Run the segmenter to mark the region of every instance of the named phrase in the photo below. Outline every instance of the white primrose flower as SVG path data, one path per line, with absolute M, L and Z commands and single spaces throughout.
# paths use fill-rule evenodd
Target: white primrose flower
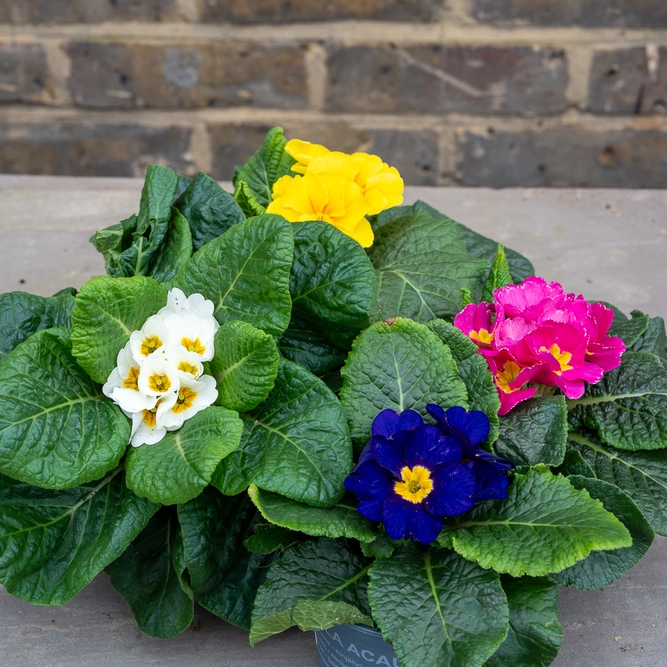
M 169 343 L 170 349 L 166 354 L 170 355 L 175 348 L 181 348 L 195 355 L 202 362 L 211 360 L 214 355 L 214 336 L 220 324 L 212 317 L 202 317 L 189 313 L 165 315 L 164 323 L 169 333 Z
M 198 293 L 193 294 L 188 297 L 179 288 L 175 288 L 169 291 L 168 296 L 167 305 L 157 312 L 159 316 L 164 317 L 171 313 L 190 313 L 202 317 L 213 317 L 214 309 L 214 305 L 212 301 L 208 300 L 202 295 Z
M 163 439 L 166 434 L 166 426 L 159 420 L 158 411 L 161 409 L 167 409 L 175 403 L 177 398 L 177 393 L 172 391 L 158 399 L 155 406 L 149 410 L 143 410 L 132 414 L 132 428 L 130 444 L 135 448 L 145 444 L 150 445 L 155 444 Z
M 177 393 L 175 402 L 161 402 L 157 408 L 157 422 L 165 426 L 168 431 L 176 430 L 182 426 L 185 421 L 214 403 L 218 395 L 215 379 L 208 375 L 203 375 L 197 380 L 190 376 L 183 380 Z
M 138 380 L 138 386 L 140 391 L 147 395 L 155 397 L 161 397 L 167 394 L 177 391 L 180 387 L 180 378 L 177 369 L 162 355 L 153 354 L 141 364 L 141 370 Z
M 103 393 L 114 401 L 126 414 L 151 409 L 156 405 L 156 397 L 142 393 L 139 388 L 138 382 L 141 371 L 139 363 L 134 360 L 129 341 L 124 348 L 117 354 L 117 366 L 111 373 L 103 388 Z
M 159 356 L 165 349 L 168 342 L 168 332 L 162 317 L 155 315 L 148 318 L 141 329 L 132 333 L 130 337 L 130 345 L 134 359 L 140 363 L 157 353 Z
M 183 379 L 183 375 L 197 379 L 201 377 L 204 372 L 204 368 L 199 356 L 197 354 L 188 351 L 181 346 L 169 347 L 168 354 L 168 361 L 175 367 L 179 374 L 179 378 Z

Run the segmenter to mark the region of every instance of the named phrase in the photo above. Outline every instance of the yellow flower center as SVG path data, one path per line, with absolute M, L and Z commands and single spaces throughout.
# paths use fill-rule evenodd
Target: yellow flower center
M 146 337 L 142 342 L 141 349 L 141 355 L 148 356 L 156 350 L 162 346 L 162 340 L 157 336 L 150 337 Z
M 514 361 L 509 361 L 504 365 L 503 369 L 497 372 L 495 378 L 497 386 L 505 393 L 511 393 L 518 390 L 510 387 L 509 385 L 516 380 L 522 368 Z
M 197 365 L 191 364 L 185 361 L 181 361 L 178 366 L 178 370 L 185 373 L 189 373 L 197 378 L 198 370 Z
M 484 345 L 490 345 L 493 340 L 493 334 L 485 329 L 481 329 L 478 331 L 470 331 L 469 336 L 474 342 Z
M 197 397 L 198 393 L 187 387 L 181 387 L 178 394 L 176 402 L 171 410 L 177 414 L 181 413 L 189 409 L 193 406 L 194 402 Z
M 403 467 L 401 471 L 402 481 L 395 483 L 394 490 L 399 496 L 412 503 L 417 504 L 422 502 L 429 494 L 433 488 L 433 482 L 430 477 L 430 471 L 422 466 L 418 465 L 411 469 L 407 466 Z
M 541 347 L 539 351 L 542 352 L 549 352 L 556 360 L 560 366 L 560 370 L 554 372 L 558 375 L 561 375 L 563 371 L 571 370 L 573 367 L 569 363 L 572 358 L 572 354 L 568 352 L 562 352 L 558 344 L 553 344 L 551 348 Z
M 171 381 L 167 375 L 161 375 L 157 373 L 149 377 L 148 381 L 148 385 L 151 390 L 155 392 L 162 393 L 166 392 L 170 389 L 171 385 Z
M 193 341 L 192 339 L 184 337 L 181 341 L 182 346 L 187 350 L 194 353 L 202 355 L 206 352 L 206 348 L 201 342 L 199 338 L 197 338 Z
M 145 423 L 148 428 L 155 428 L 156 424 L 156 420 L 157 404 L 153 409 L 149 410 L 143 410 L 143 423 Z
M 138 367 L 130 367 L 127 378 L 123 382 L 123 387 L 137 391 L 139 391 L 138 385 L 139 369 Z

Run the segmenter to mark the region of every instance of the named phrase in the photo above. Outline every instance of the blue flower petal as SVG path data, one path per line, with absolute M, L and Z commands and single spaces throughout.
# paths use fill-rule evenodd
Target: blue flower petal
M 386 409 L 378 414 L 373 421 L 372 430 L 372 436 L 382 436 L 390 438 L 400 431 L 408 431 L 416 429 L 423 424 L 423 420 L 420 414 L 412 410 L 406 410 L 399 414 L 390 409 Z
M 508 460 L 502 458 L 478 448 L 475 458 L 491 464 L 496 468 L 503 471 L 508 471 L 514 468 L 515 464 Z
M 473 461 L 469 464 L 476 479 L 477 488 L 473 498 L 474 502 L 480 502 L 488 500 L 503 499 L 507 498 L 507 491 L 509 484 L 509 479 L 504 473 L 492 464 L 478 459 Z
M 445 422 L 448 429 L 451 434 L 468 441 L 473 445 L 482 443 L 487 438 L 490 428 L 490 423 L 486 414 L 480 411 L 473 411 L 467 412 L 464 408 L 456 406 L 449 409 L 445 412 Z
M 409 532 L 417 542 L 423 545 L 429 544 L 435 541 L 443 528 L 444 522 L 442 518 L 433 517 L 421 504 L 415 506 L 416 508 L 411 514 L 409 520 Z
M 353 471 L 355 472 L 363 465 L 370 460 L 373 460 L 372 448 L 373 442 L 371 439 L 365 446 L 360 454 L 358 462 Z
M 408 539 L 410 535 L 409 524 L 411 514 L 415 506 L 394 494 L 387 497 L 383 502 L 382 511 L 383 520 L 386 532 L 393 540 Z
M 401 480 L 401 470 L 404 466 L 403 459 L 405 443 L 410 436 L 410 432 L 399 432 L 394 439 L 390 439 L 380 436 L 375 436 L 372 441 L 372 454 L 375 461 L 384 468 L 392 473 L 397 479 Z
M 445 418 L 445 410 L 440 406 L 436 404 L 426 404 L 426 409 L 430 416 L 434 419 L 445 435 L 447 434 L 447 426 Z
M 370 460 L 347 477 L 345 481 L 345 488 L 356 495 L 359 500 L 367 500 L 383 498 L 392 493 L 395 482 L 390 473 L 374 461 Z
M 462 451 L 460 443 L 452 437 L 443 437 L 439 428 L 433 425 L 425 424 L 414 432 L 406 444 L 404 452 L 404 458 L 405 464 L 412 468 L 417 464 L 432 470 L 446 463 L 462 461 Z
M 360 514 L 371 521 L 380 522 L 383 520 L 382 508 L 383 504 L 383 498 L 370 500 L 361 500 L 358 505 L 358 510 Z
M 399 416 L 398 428 L 402 431 L 412 431 L 418 428 L 424 424 L 423 419 L 419 413 L 413 410 L 406 410 L 401 412 Z
M 433 490 L 424 500 L 424 506 L 433 515 L 443 517 L 457 516 L 470 510 L 474 504 L 473 496 L 477 486 L 475 475 L 466 465 L 460 463 L 443 466 L 433 474 Z

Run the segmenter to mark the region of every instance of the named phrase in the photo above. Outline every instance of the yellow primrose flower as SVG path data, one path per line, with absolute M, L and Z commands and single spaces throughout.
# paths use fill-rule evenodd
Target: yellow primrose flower
M 285 146 L 285 151 L 298 162 L 292 167 L 292 171 L 299 174 L 304 174 L 313 158 L 324 156 L 330 153 L 329 149 L 321 145 L 297 139 L 291 139 Z
M 373 241 L 373 233 L 370 223 L 365 217 L 371 209 L 369 202 L 363 195 L 360 186 L 352 180 L 340 178 L 326 172 L 312 173 L 308 171 L 302 176 L 284 176 L 273 185 L 273 200 L 267 208 L 267 212 L 281 215 L 291 222 L 298 222 L 318 220 L 330 223 L 365 247 L 371 246 Z

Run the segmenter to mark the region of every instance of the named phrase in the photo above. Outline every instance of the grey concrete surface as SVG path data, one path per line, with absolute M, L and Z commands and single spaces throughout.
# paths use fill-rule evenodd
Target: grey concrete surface
M 538 274 L 563 283 L 568 290 L 584 293 L 588 298 L 609 300 L 626 311 L 636 308 L 667 317 L 667 191 L 563 190 L 511 190 L 407 188 L 407 202 L 421 198 L 453 218 L 526 254 L 534 262 Z M 112 588 L 106 575 L 102 575 L 63 608 L 32 607 L 0 590 L 0 667 L 128 667 L 159 666 L 225 667 L 229 666 L 315 667 L 317 660 L 312 633 L 289 632 L 250 649 L 246 634 L 199 609 L 196 629 L 171 640 L 156 640 L 140 633 L 125 602 Z M 94 179 L 0 176 L 0 292 L 22 289 L 45 296 L 69 285 L 76 287 L 104 270 L 102 260 L 86 239 L 97 229 L 114 223 L 136 211 L 142 182 L 132 179 Z M 667 663 L 667 539 L 657 538 L 648 555 L 620 580 L 603 591 L 563 590 L 559 603 L 566 637 L 555 667 L 664 667 Z

